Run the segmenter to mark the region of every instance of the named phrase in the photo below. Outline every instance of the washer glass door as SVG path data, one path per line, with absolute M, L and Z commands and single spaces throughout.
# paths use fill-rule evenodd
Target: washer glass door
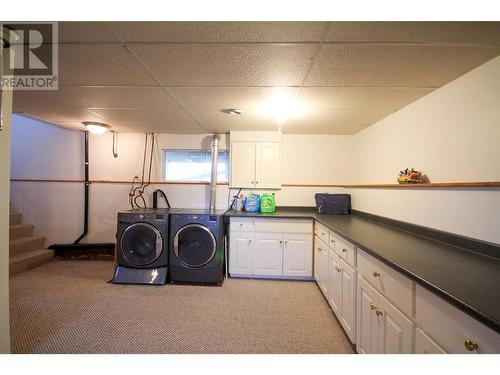
M 176 234 L 173 241 L 174 252 L 178 259 L 186 266 L 192 268 L 200 267 L 209 263 L 214 257 L 216 253 L 217 245 L 215 237 L 208 227 L 200 224 L 188 224 L 180 229 Z
M 161 234 L 157 228 L 148 223 L 140 222 L 131 225 L 126 228 L 123 233 L 120 240 L 120 248 L 124 257 L 135 265 L 142 266 L 146 265 L 156 260 L 161 254 L 163 247 L 163 240 Z

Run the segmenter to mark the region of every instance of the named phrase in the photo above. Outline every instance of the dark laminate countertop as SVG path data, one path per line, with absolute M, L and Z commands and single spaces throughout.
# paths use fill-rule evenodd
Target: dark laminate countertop
M 355 243 L 372 255 L 411 278 L 421 285 L 438 294 L 457 307 L 500 333 L 500 259 L 484 255 L 406 231 L 393 226 L 381 223 L 360 215 L 320 215 L 313 209 L 286 209 L 277 209 L 275 213 L 260 213 L 229 211 L 224 215 L 234 217 L 312 218 L 317 220 L 344 237 Z

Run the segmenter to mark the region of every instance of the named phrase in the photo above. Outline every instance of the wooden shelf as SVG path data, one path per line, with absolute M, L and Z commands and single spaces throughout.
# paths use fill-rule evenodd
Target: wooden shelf
M 492 182 L 456 182 L 434 183 L 429 183 L 407 184 L 377 184 L 355 185 L 344 185 L 344 187 L 349 188 L 410 188 L 449 187 L 500 187 L 500 181 L 494 181 Z
M 411 188 L 452 187 L 500 187 L 500 181 L 488 181 L 486 182 L 456 182 L 434 183 L 405 184 L 396 184 L 398 183 L 390 184 L 347 184 L 343 185 L 337 184 L 282 184 L 282 186 L 287 187 L 330 187 L 353 188 Z

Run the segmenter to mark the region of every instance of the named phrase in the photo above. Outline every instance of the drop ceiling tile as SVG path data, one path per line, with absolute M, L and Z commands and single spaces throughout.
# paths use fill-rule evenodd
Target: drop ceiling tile
M 153 132 L 157 133 L 180 134 L 204 134 L 207 132 L 200 127 L 196 125 L 190 125 L 184 124 L 180 125 L 172 122 L 161 122 L 145 120 L 146 121 L 125 123 L 120 124 L 127 128 L 123 132 Z
M 396 45 L 348 44 L 325 44 L 322 48 L 314 64 L 306 81 L 306 86 L 418 86 L 437 87 L 446 83 L 489 60 L 500 53 L 500 49 L 495 47 L 467 46 Z
M 158 44 L 154 45 L 140 44 L 128 46 L 145 64 L 162 85 L 171 86 L 286 86 L 300 85 L 310 65 L 310 61 L 318 46 L 314 44 L 228 44 Z
M 58 22 L 59 36 L 59 43 L 119 43 L 119 39 L 115 36 L 109 26 L 110 22 Z
M 153 43 L 205 42 L 320 42 L 330 24 L 326 22 L 113 22 L 109 24 L 119 38 L 124 42 Z
M 19 108 L 32 108 L 55 107 L 61 107 L 63 103 L 67 102 L 68 98 L 64 98 L 60 93 L 61 90 L 25 90 L 17 90 L 13 92 L 13 109 L 14 111 Z M 67 105 L 66 107 L 80 107 L 77 105 L 71 106 Z
M 170 87 L 164 88 L 180 102 L 185 108 L 192 109 L 221 109 L 236 108 L 244 110 L 250 110 L 258 104 L 267 100 L 273 96 L 277 91 L 289 93 L 296 92 L 293 88 L 281 88 L 279 89 L 271 87 Z
M 75 122 L 80 123 L 84 121 L 92 121 L 105 122 L 103 118 L 85 109 L 81 108 L 17 108 L 15 112 L 29 115 L 33 117 L 39 118 L 45 121 L 52 122 Z
M 237 108 L 246 111 L 258 110 L 259 106 L 277 95 L 283 95 L 289 97 L 310 109 L 337 110 L 370 109 L 383 109 L 392 110 L 400 108 L 433 91 L 433 89 L 425 88 L 414 88 L 356 87 L 314 87 L 292 88 L 232 87 L 193 87 L 187 88 L 176 87 L 167 89 L 186 109 L 219 109 Z
M 310 126 L 317 127 L 328 127 L 334 125 L 370 125 L 390 114 L 393 111 L 381 110 L 309 110 L 294 117 L 288 119 L 284 127 L 292 126 L 303 127 L 305 129 Z
M 256 112 L 246 112 L 240 115 L 230 115 L 223 113 L 219 110 L 213 109 L 192 109 L 188 111 L 197 121 L 200 126 L 207 131 L 211 132 L 226 133 L 230 131 L 244 130 L 247 131 L 274 131 L 278 130 L 278 124 L 271 118 L 267 118 Z
M 120 44 L 61 44 L 59 48 L 59 85 L 108 85 L 112 86 L 131 85 L 158 86 L 156 82 L 138 60 Z
M 285 125 L 282 128 L 282 132 L 286 134 L 319 134 L 342 135 L 352 135 L 357 133 L 367 127 L 369 125 L 347 125 L 336 123 L 332 123 L 327 126 L 309 125 L 309 126 Z
M 19 107 L 31 107 L 29 108 L 46 107 L 62 108 L 69 107 L 94 108 L 178 108 L 178 104 L 175 101 L 163 88 L 157 87 L 92 87 L 70 86 L 60 86 L 58 90 L 42 91 L 14 91 L 14 108 Z
M 457 44 L 475 44 L 496 45 L 500 45 L 500 22 L 332 22 L 330 30 L 325 38 L 326 42 L 361 42 L 418 43 Z
M 94 109 L 91 111 L 98 115 L 115 122 L 123 125 L 135 131 L 156 131 L 157 129 L 168 130 L 176 130 L 180 133 L 196 132 L 199 128 L 195 121 L 182 109 L 170 109 L 166 110 L 150 109 Z
M 307 108 L 323 110 L 393 110 L 398 109 L 428 94 L 434 90 L 429 88 L 382 87 L 304 87 L 295 89 L 298 100 L 302 101 Z

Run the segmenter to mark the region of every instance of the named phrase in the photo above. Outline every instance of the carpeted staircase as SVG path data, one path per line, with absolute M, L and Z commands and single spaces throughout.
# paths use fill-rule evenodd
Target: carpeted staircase
M 9 255 L 10 271 L 11 275 L 22 272 L 48 262 L 54 258 L 54 252 L 45 248 L 45 237 L 38 236 L 34 236 L 34 225 L 22 224 L 22 214 L 17 213 L 15 214 L 10 214 L 10 251 Z

